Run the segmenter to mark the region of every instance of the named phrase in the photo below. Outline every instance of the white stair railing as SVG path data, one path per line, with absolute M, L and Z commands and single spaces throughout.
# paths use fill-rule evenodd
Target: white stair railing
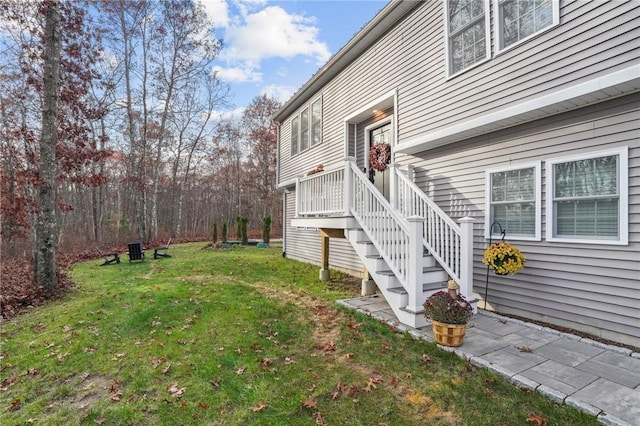
M 403 173 L 396 170 L 398 179 L 397 198 L 397 207 L 405 217 L 418 216 L 425 218 L 424 225 L 423 240 L 424 246 L 453 279 L 460 283 L 461 279 L 461 262 L 462 232 L 461 227 L 448 216 L 413 182 Z
M 408 221 L 396 212 L 384 197 L 357 167 L 354 161 L 347 160 L 348 167 L 345 172 L 351 174 L 351 183 L 353 187 L 349 189 L 353 195 L 353 199 L 350 211 L 396 276 L 404 288 L 411 293 L 409 289 L 410 259 L 410 242 L 411 236 Z

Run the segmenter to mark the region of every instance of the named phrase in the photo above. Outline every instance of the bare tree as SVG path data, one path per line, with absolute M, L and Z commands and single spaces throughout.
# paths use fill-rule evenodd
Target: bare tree
M 60 6 L 58 1 L 54 0 L 43 3 L 42 9 L 45 17 L 43 71 L 43 81 L 42 128 L 40 140 L 40 152 L 39 173 L 41 181 L 38 194 L 39 208 L 36 225 L 35 254 L 35 281 L 45 289 L 49 297 L 53 294 L 57 286 L 55 251 L 58 234 L 56 214 L 56 194 L 57 182 L 56 143 L 58 139 L 58 111 L 60 72 L 61 39 L 60 24 Z
M 248 166 L 247 186 L 255 195 L 254 199 L 256 204 L 260 204 L 262 217 L 277 215 L 281 207 L 279 192 L 276 183 L 277 139 L 277 127 L 272 118 L 273 114 L 280 108 L 280 104 L 277 100 L 266 95 L 262 95 L 254 98 L 251 104 L 245 109 L 242 119 L 242 130 L 248 144 L 250 154 L 247 160 Z

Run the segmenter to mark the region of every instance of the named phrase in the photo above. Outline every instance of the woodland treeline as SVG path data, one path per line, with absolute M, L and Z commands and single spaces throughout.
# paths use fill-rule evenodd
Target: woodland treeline
M 260 229 L 261 217 L 268 216 L 279 217 L 281 198 L 275 189 L 276 131 L 270 117 L 279 106 L 277 101 L 265 96 L 256 97 L 246 109 L 240 121 L 213 121 L 212 112 L 227 106 L 228 88 L 211 73 L 212 63 L 222 47 L 209 31 L 211 24 L 201 8 L 189 2 L 110 1 L 79 8 L 77 3 L 65 5 L 62 15 L 64 24 L 61 66 L 59 136 L 56 146 L 58 169 L 58 195 L 60 243 L 121 241 L 121 237 L 140 236 L 147 240 L 159 238 L 209 235 L 213 221 L 232 223 L 238 215 L 248 216 L 251 228 Z M 2 2 L 2 71 L 0 75 L 3 244 L 9 250 L 29 235 L 37 208 L 39 142 L 42 93 L 41 60 L 42 16 L 38 14 L 38 3 Z M 89 15 L 89 6 L 99 13 L 99 19 Z
M 281 106 L 270 96 L 257 96 L 239 119 L 220 119 L 214 113 L 228 107 L 229 87 L 212 72 L 213 62 L 225 46 L 215 37 L 211 21 L 200 4 L 189 0 L 170 1 L 116 0 L 86 2 L 55 0 L 3 0 L 0 4 L 0 127 L 2 263 L 22 257 L 33 258 L 38 282 L 38 256 L 55 256 L 56 252 L 117 247 L 136 237 L 150 244 L 170 238 L 210 239 L 213 224 L 227 223 L 232 237 L 237 216 L 247 216 L 250 236 L 259 236 L 263 217 L 272 217 L 272 237 L 280 234 L 282 201 L 275 179 L 277 133 L 270 116 Z

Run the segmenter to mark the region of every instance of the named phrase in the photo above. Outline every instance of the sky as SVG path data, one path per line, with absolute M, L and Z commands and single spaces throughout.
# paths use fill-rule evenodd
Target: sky
M 266 93 L 284 103 L 334 54 L 342 47 L 385 6 L 389 0 L 199 0 L 205 5 L 207 12 L 214 23 L 217 38 L 223 40 L 223 48 L 213 69 L 220 78 L 229 84 L 231 92 L 230 106 L 224 114 L 229 117 L 239 116 L 243 108 L 250 104 L 255 97 Z

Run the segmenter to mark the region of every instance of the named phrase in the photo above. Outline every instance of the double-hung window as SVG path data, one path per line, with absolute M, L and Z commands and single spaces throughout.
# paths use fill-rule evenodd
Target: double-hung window
M 489 0 L 445 0 L 446 11 L 448 63 L 448 69 L 449 75 L 453 75 L 489 57 L 490 53 L 489 38 Z
M 299 150 L 299 140 L 300 118 L 298 114 L 292 118 L 291 123 L 291 154 L 292 156 L 297 154 Z
M 300 153 L 308 149 L 310 145 L 309 144 L 309 111 L 308 107 L 301 111 L 300 116 Z
M 311 104 L 311 146 L 314 146 L 322 142 L 322 98 L 319 98 Z
M 497 50 L 499 51 L 517 43 L 533 35 L 559 23 L 559 0 L 494 0 L 495 20 Z
M 485 237 L 497 237 L 501 228 L 505 230 L 509 239 L 540 240 L 541 234 L 540 218 L 541 214 L 541 183 L 540 162 L 536 162 L 492 169 L 486 171 L 486 198 Z M 494 225 L 495 222 L 501 226 Z
M 310 104 L 306 105 L 301 111 L 292 117 L 291 122 L 291 155 L 294 156 L 322 142 L 322 99 L 320 96 Z
M 613 150 L 590 154 L 551 160 L 547 161 L 548 177 L 547 216 L 551 218 L 547 222 L 547 240 L 552 241 L 579 242 L 610 244 L 628 244 L 628 156 L 626 147 Z

